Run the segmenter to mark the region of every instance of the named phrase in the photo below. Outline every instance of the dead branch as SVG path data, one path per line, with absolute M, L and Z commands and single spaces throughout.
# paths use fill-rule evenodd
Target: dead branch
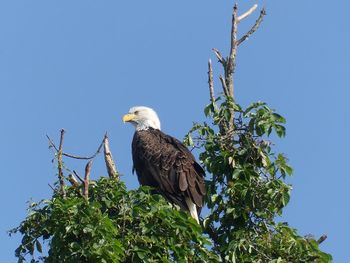
M 91 168 L 92 164 L 92 160 L 90 160 L 87 164 L 85 168 L 84 185 L 84 187 L 83 194 L 86 200 L 88 200 L 89 194 L 89 184 Z
M 106 164 L 107 170 L 110 178 L 114 178 L 118 179 L 118 174 L 115 163 L 114 163 L 111 151 L 110 151 L 108 138 L 106 133 L 102 141 L 97 150 L 93 155 L 88 157 L 78 156 L 66 153 L 63 152 L 63 148 L 64 136 L 65 131 L 62 128 L 61 132 L 60 141 L 59 147 L 57 147 L 51 138 L 47 134 L 46 136 L 48 139 L 50 147 L 52 147 L 55 149 L 57 158 L 58 166 L 58 173 L 60 188 L 60 192 L 62 197 L 66 197 L 65 186 L 65 180 L 63 172 L 63 163 L 62 156 L 77 159 L 89 160 L 85 168 L 85 175 L 83 179 L 77 172 L 73 170 L 73 174 L 70 174 L 67 179 L 72 185 L 77 191 L 78 189 L 79 194 L 84 196 L 84 198 L 88 199 L 89 190 L 89 186 L 91 186 L 91 183 L 89 179 L 92 164 L 92 160 L 101 152 L 102 146 L 104 146 L 104 157 Z M 83 187 L 83 191 L 81 193 L 79 181 L 81 182 Z
M 78 176 L 78 179 L 82 182 L 80 183 L 84 183 L 84 179 L 74 170 L 73 171 L 74 174 L 77 178 Z
M 54 148 L 56 152 L 60 151 L 58 149 L 52 140 L 47 134 L 46 136 L 49 141 L 49 146 Z
M 54 187 L 50 184 L 48 182 L 48 186 L 55 192 L 55 191 Z
M 226 61 L 223 57 L 219 50 L 215 48 L 212 49 L 216 56 L 218 60 L 221 64 L 225 66 L 226 62 Z
M 93 155 L 88 157 L 78 156 L 66 153 L 63 153 L 64 156 L 75 159 L 86 160 L 90 160 L 95 158 L 101 151 L 104 141 L 103 139 L 97 150 Z
M 63 144 L 64 140 L 64 136 L 65 130 L 63 129 L 61 129 L 60 142 L 58 150 L 57 158 L 58 166 L 58 173 L 60 188 L 60 192 L 62 197 L 65 198 L 66 196 L 65 188 L 65 184 L 63 172 L 63 168 L 62 153 Z
M 264 17 L 266 14 L 266 10 L 263 8 L 260 12 L 260 14 L 258 18 L 252 28 L 243 36 L 238 40 L 237 45 L 239 45 L 250 37 L 259 27 L 262 22 Z
M 238 18 L 238 22 L 240 22 L 244 19 L 250 15 L 256 10 L 258 5 L 256 4 L 254 4 L 249 10 L 240 16 Z
M 69 174 L 68 179 L 68 180 L 72 185 L 72 186 L 76 188 L 80 186 L 79 182 L 78 181 L 74 175 L 73 174 Z
M 110 178 L 118 179 L 118 174 L 115 163 L 113 160 L 113 157 L 109 147 L 109 142 L 108 137 L 106 132 L 104 139 L 104 144 L 103 142 L 104 148 L 104 157 L 108 174 Z
M 235 69 L 236 63 L 237 43 L 237 26 L 238 22 L 237 17 L 237 12 L 238 8 L 237 4 L 235 4 L 233 10 L 232 17 L 231 38 L 231 44 L 230 51 L 227 63 L 226 62 L 225 73 L 225 80 L 229 93 L 230 96 L 234 97 L 234 88 L 233 77 Z
M 237 37 L 238 27 L 238 23 L 249 16 L 257 9 L 257 4 L 254 5 L 247 11 L 240 16 L 238 16 L 238 7 L 236 3 L 233 8 L 232 15 L 230 41 L 230 49 L 228 57 L 224 58 L 221 53 L 218 49 L 213 48 L 213 51 L 218 59 L 218 61 L 222 64 L 224 71 L 224 76 L 220 75 L 219 78 L 221 82 L 224 95 L 227 97 L 231 97 L 234 101 L 234 77 L 236 65 L 237 50 L 239 45 L 253 34 L 259 27 L 263 19 L 266 14 L 265 9 L 262 9 L 259 17 L 253 26 L 244 36 L 239 39 Z M 222 129 L 221 134 L 227 134 L 229 138 L 234 130 L 234 117 L 235 113 L 233 109 L 231 109 L 231 120 L 226 123 L 221 127 Z M 213 96 L 213 89 L 211 88 L 212 82 L 209 81 L 209 86 L 210 97 L 212 101 Z
M 229 96 L 229 92 L 224 78 L 221 74 L 219 77 L 219 78 L 221 82 L 224 94 L 226 95 L 224 96 Z
M 212 68 L 212 64 L 211 59 L 209 59 L 208 64 L 208 78 L 209 90 L 211 102 L 214 104 L 215 103 L 214 90 L 213 72 Z
M 63 152 L 62 151 L 62 156 L 64 156 L 75 159 L 86 160 L 90 160 L 95 158 L 101 151 L 104 141 L 104 139 L 103 139 L 95 153 L 91 156 L 85 157 L 87 156 L 79 156 Z M 56 151 L 57 152 L 59 151 L 51 138 L 47 135 L 45 136 L 48 138 L 50 146 L 54 148 Z

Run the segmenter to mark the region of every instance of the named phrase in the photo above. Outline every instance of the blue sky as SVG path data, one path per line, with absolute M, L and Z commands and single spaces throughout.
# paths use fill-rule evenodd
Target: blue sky
M 58 139 L 60 127 L 67 130 L 64 147 L 67 152 L 86 155 L 93 153 L 101 140 L 105 131 L 109 132 L 112 151 L 128 188 L 136 188 L 138 184 L 135 176 L 131 175 L 131 152 L 132 126 L 122 124 L 121 117 L 133 105 L 147 105 L 153 107 L 160 115 L 163 131 L 182 139 L 193 122 L 204 120 L 202 108 L 208 102 L 207 79 L 207 59 L 215 59 L 210 49 L 216 47 L 226 54 L 228 50 L 231 13 L 233 2 L 200 0 L 192 1 L 112 1 L 80 0 L 70 1 L 14 0 L 0 2 L 0 116 L 3 124 L 0 132 L 2 185 L 0 193 L 2 208 L 0 231 L 0 262 L 15 262 L 14 250 L 20 241 L 20 236 L 9 238 L 5 231 L 18 225 L 26 214 L 27 201 L 31 198 L 37 200 L 50 197 L 49 183 L 54 183 L 56 172 L 45 135 Z M 260 30 L 239 48 L 235 91 L 237 100 L 242 106 L 261 99 L 287 118 L 287 138 L 276 141 L 277 148 L 288 156 L 296 172 L 290 181 L 293 185 L 292 198 L 281 219 L 298 229 L 300 234 L 313 234 L 318 237 L 325 233 L 329 236 L 321 247 L 332 254 L 335 262 L 347 262 L 349 231 L 349 173 L 346 165 L 349 161 L 349 93 L 350 43 L 348 13 L 350 1 L 341 0 L 336 2 L 295 0 L 291 1 L 258 1 L 259 6 L 266 6 L 268 14 Z M 97 178 L 105 173 L 102 157 L 94 162 L 93 177 Z M 240 25 L 240 33 L 245 32 L 255 20 L 257 13 Z M 83 172 L 84 162 L 67 162 L 69 167 Z M 244 11 L 257 1 L 240 1 L 240 12 Z M 222 68 L 214 62 L 214 71 L 217 75 Z M 216 82 L 217 92 L 220 84 Z

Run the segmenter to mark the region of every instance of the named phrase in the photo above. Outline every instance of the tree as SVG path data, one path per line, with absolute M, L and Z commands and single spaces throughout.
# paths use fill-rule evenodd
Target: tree
M 111 154 L 106 136 L 94 155 L 90 157 L 74 156 L 63 151 L 64 131 L 61 131 L 59 147 L 49 138 L 50 145 L 55 151 L 58 173 L 58 180 L 51 199 L 30 204 L 27 218 L 16 228 L 10 231 L 10 234 L 19 233 L 23 235 L 23 240 L 15 252 L 19 262 L 24 262 L 29 253 L 32 262 L 44 261 L 49 262 L 331 262 L 332 256 L 319 250 L 319 245 L 326 237 L 324 236 L 317 240 L 310 236 L 302 237 L 286 223 L 277 223 L 274 218 L 281 213 L 290 200 L 291 186 L 284 181 L 286 177 L 292 175 L 293 171 L 284 155 L 274 151 L 268 136 L 275 132 L 278 137 L 285 137 L 285 119 L 262 102 L 257 102 L 244 109 L 234 101 L 234 76 L 238 46 L 254 33 L 260 25 L 266 13 L 263 8 L 257 20 L 250 30 L 240 38 L 236 37 L 238 24 L 256 10 L 256 5 L 239 17 L 236 4 L 233 9 L 231 37 L 231 48 L 227 57 L 222 56 L 219 50 L 214 49 L 214 53 L 223 67 L 223 75 L 219 77 L 223 91 L 220 96 L 215 97 L 212 65 L 209 59 L 208 70 L 210 101 L 204 110 L 208 122 L 194 124 L 184 140 L 187 145 L 199 149 L 200 153 L 199 157 L 208 174 L 206 203 L 210 211 L 202 220 L 200 225 L 186 213 L 166 201 L 162 196 L 150 194 L 150 188 L 142 187 L 137 190 L 128 191 L 120 179 Z M 108 176 L 95 181 L 90 180 L 92 161 L 100 152 L 103 146 Z M 63 157 L 89 160 L 85 168 L 84 179 L 75 172 L 66 177 Z M 42 241 L 48 242 L 48 254 L 43 253 Z M 70 186 L 66 186 L 66 181 L 70 182 Z

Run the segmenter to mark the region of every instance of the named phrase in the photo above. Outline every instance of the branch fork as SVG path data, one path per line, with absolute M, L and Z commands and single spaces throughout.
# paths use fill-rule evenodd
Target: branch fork
M 63 171 L 64 166 L 62 157 L 64 156 L 75 159 L 84 160 L 89 160 L 85 167 L 85 175 L 83 179 L 76 171 L 73 171 L 73 174 L 69 174 L 67 179 L 71 184 L 84 198 L 88 200 L 89 192 L 90 178 L 92 163 L 93 159 L 101 152 L 102 147 L 104 147 L 104 157 L 108 174 L 110 178 L 118 179 L 119 174 L 118 174 L 115 163 L 113 159 L 111 151 L 109 147 L 109 142 L 108 137 L 106 133 L 103 139 L 96 152 L 92 155 L 87 157 L 74 155 L 63 152 L 63 146 L 65 130 L 61 128 L 60 133 L 60 138 L 59 147 L 57 147 L 51 138 L 47 134 L 46 136 L 48 139 L 50 147 L 54 148 L 57 160 L 58 166 L 59 191 L 62 198 L 66 197 L 65 181 L 65 177 Z
M 239 45 L 249 38 L 259 27 L 266 13 L 265 8 L 262 9 L 258 18 L 255 23 L 247 33 L 246 33 L 240 38 L 237 37 L 238 28 L 238 24 L 251 15 L 257 9 L 258 5 L 254 4 L 251 8 L 244 13 L 238 17 L 238 6 L 236 3 L 233 8 L 231 26 L 230 51 L 228 57 L 225 58 L 218 49 L 214 48 L 212 49 L 220 64 L 223 66 L 224 74 L 219 76 L 219 81 L 220 79 L 222 89 L 225 96 L 234 98 L 234 76 L 236 64 L 237 50 Z M 208 66 L 208 79 L 210 99 L 212 103 L 215 103 L 215 97 L 213 76 L 213 72 L 211 62 L 209 59 Z M 231 113 L 232 118 L 228 124 L 227 122 L 227 129 L 223 132 L 233 131 L 234 125 L 234 114 L 233 109 Z

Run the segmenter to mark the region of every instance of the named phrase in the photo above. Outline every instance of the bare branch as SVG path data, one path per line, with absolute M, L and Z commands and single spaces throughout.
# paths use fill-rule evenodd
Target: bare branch
M 238 46 L 257 30 L 261 23 L 265 14 L 266 14 L 265 9 L 261 9 L 260 15 L 255 24 L 242 38 L 238 39 L 237 35 L 238 27 L 238 23 L 252 14 L 257 8 L 257 4 L 254 5 L 247 11 L 240 16 L 238 16 L 238 7 L 236 3 L 233 8 L 232 15 L 231 40 L 230 38 L 230 51 L 228 57 L 224 58 L 218 49 L 213 49 L 214 52 L 219 61 L 223 65 L 224 71 L 224 76 L 219 76 L 225 96 L 230 97 L 234 100 L 234 77 L 236 65 L 236 61 Z M 230 133 L 229 136 L 231 136 L 234 129 L 234 119 L 235 113 L 233 109 L 231 109 L 231 118 L 228 122 L 223 125 L 221 130 L 223 134 Z M 210 89 L 210 83 L 209 86 Z
M 75 176 L 73 174 L 69 174 L 68 179 L 68 180 L 72 185 L 72 186 L 76 188 L 77 186 L 78 188 L 80 184 L 79 183 Z
M 89 194 L 89 184 L 91 168 L 92 164 L 92 160 L 90 160 L 87 164 L 85 168 L 84 186 L 84 190 L 83 193 L 86 200 L 88 200 Z
M 214 88 L 213 74 L 212 65 L 211 59 L 209 59 L 208 64 L 208 80 L 210 96 L 211 102 L 214 104 L 215 103 Z
M 266 14 L 266 12 L 264 8 L 261 11 L 259 16 L 252 28 L 243 36 L 238 40 L 237 45 L 239 45 L 246 40 L 258 29 L 260 25 L 263 20 L 263 19 Z
M 48 186 L 55 192 L 55 191 L 54 187 L 50 184 L 48 182 Z
M 53 147 L 56 151 L 56 152 L 60 151 L 58 149 L 52 140 L 47 134 L 46 136 L 49 141 L 50 147 Z
M 84 160 L 90 160 L 96 157 L 101 151 L 104 141 L 104 138 L 103 140 L 99 146 L 97 150 L 93 155 L 88 157 L 78 156 L 66 153 L 62 153 L 62 155 L 63 155 L 70 158 Z
M 224 77 L 221 75 L 220 74 L 219 78 L 221 82 L 222 86 L 225 96 L 229 96 L 229 92 L 227 87 L 226 84 Z
M 84 156 L 79 156 L 62 152 L 62 156 L 64 156 L 75 159 L 86 160 L 90 160 L 95 158 L 101 151 L 104 141 L 104 139 L 103 139 L 96 152 L 91 156 L 86 157 Z M 54 148 L 57 151 L 55 152 L 59 152 L 59 150 L 56 146 L 51 138 L 47 135 L 45 136 L 48 138 L 50 146 Z
M 109 142 L 108 137 L 106 132 L 104 139 L 104 144 L 103 142 L 104 148 L 104 157 L 108 174 L 110 178 L 114 178 L 117 179 L 118 177 L 118 173 L 116 168 L 115 163 L 113 160 L 113 157 L 109 147 Z
M 78 176 L 78 179 L 82 182 L 80 183 L 84 183 L 84 179 L 74 170 L 73 171 L 74 174 L 77 178 Z
M 242 21 L 244 19 L 250 15 L 256 10 L 258 5 L 256 4 L 254 4 L 249 10 L 240 16 L 239 16 L 237 20 L 238 20 L 238 23 Z
M 62 151 L 64 139 L 64 135 L 65 131 L 64 129 L 61 129 L 60 142 L 58 150 L 57 158 L 58 166 L 58 173 L 60 188 L 61 195 L 64 199 L 66 196 L 65 187 L 65 183 L 64 179 L 63 170 Z
M 226 63 L 226 61 L 223 57 L 219 50 L 215 48 L 212 49 L 216 56 L 219 62 L 223 65 L 227 64 Z
M 237 17 L 237 12 L 238 8 L 237 4 L 235 4 L 233 9 L 232 18 L 231 39 L 231 46 L 229 55 L 228 60 L 226 64 L 225 71 L 225 80 L 229 93 L 230 96 L 234 97 L 234 88 L 233 77 L 235 69 L 236 62 L 237 44 L 237 26 L 238 22 Z

